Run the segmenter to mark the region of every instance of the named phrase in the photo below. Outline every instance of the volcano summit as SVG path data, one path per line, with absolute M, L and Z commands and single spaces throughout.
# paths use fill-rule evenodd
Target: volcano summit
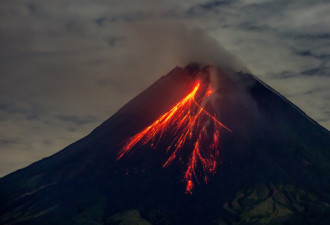
M 281 95 L 249 73 L 228 71 L 212 66 L 203 67 L 194 63 L 183 68 L 177 67 L 132 100 L 87 136 L 57 153 L 0 179 L 0 224 L 104 224 L 135 225 L 140 224 L 169 225 L 282 224 L 330 224 L 330 170 L 329 166 L 330 154 L 330 132 L 319 125 Z

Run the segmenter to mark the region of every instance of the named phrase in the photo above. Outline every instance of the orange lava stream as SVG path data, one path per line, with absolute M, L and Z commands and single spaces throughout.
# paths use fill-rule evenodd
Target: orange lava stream
M 217 164 L 218 146 L 220 129 L 223 128 L 231 132 L 231 130 L 219 121 L 202 107 L 198 103 L 195 99 L 196 94 L 200 86 L 198 82 L 192 91 L 169 111 L 161 116 L 149 126 L 129 139 L 119 153 L 117 160 L 121 159 L 121 158 L 132 150 L 134 146 L 140 143 L 144 145 L 148 143 L 155 149 L 163 136 L 167 135 L 166 131 L 170 131 L 173 138 L 166 151 L 169 153 L 169 157 L 163 165 L 164 168 L 169 165 L 180 153 L 180 151 L 187 142 L 191 143 L 193 146 L 193 150 L 190 155 L 186 170 L 184 174 L 184 178 L 186 182 L 186 192 L 191 194 L 194 186 L 194 179 L 199 183 L 197 172 L 198 167 L 199 174 L 202 174 L 207 184 L 208 174 L 214 174 Z M 203 102 L 213 91 L 209 88 L 199 102 Z M 212 130 L 212 135 L 209 134 L 210 130 Z

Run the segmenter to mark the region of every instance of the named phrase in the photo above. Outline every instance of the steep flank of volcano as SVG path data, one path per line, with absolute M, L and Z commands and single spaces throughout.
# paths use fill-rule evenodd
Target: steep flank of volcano
M 85 137 L 54 155 L 8 175 L 0 179 L 0 224 L 121 224 L 186 225 L 253 224 L 329 224 L 330 204 L 330 136 L 328 131 L 319 125 L 286 99 L 250 74 L 234 72 L 220 69 L 213 66 L 201 67 L 195 63 L 184 68 L 177 67 L 129 102 L 116 113 Z

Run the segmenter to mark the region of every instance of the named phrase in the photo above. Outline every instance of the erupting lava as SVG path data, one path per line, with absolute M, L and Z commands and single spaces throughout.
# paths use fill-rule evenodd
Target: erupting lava
M 215 174 L 219 152 L 219 147 L 218 147 L 220 131 L 223 128 L 231 132 L 232 131 L 206 111 L 201 105 L 203 103 L 205 104 L 212 92 L 209 86 L 203 96 L 196 100 L 196 94 L 200 87 L 200 83 L 197 83 L 193 90 L 184 98 L 179 102 L 169 111 L 160 117 L 149 126 L 129 139 L 120 151 L 117 159 L 121 158 L 132 150 L 134 146 L 139 143 L 143 145 L 150 143 L 152 148 L 156 149 L 157 145 L 163 137 L 170 135 L 171 141 L 166 151 L 169 156 L 165 163 L 164 161 L 163 167 L 170 165 L 173 160 L 177 158 L 181 160 L 183 154 L 187 154 L 181 151 L 185 145 L 193 150 L 188 156 L 187 167 L 184 174 L 184 178 L 186 182 L 186 192 L 191 194 L 194 186 L 194 179 L 199 183 L 198 176 L 199 174 L 203 176 L 206 183 L 209 174 Z

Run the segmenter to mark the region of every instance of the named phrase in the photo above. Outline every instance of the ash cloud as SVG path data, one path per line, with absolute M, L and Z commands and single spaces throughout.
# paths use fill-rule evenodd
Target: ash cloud
M 202 65 L 215 65 L 224 69 L 236 71 L 247 71 L 247 69 L 239 59 L 227 51 L 216 41 L 208 35 L 206 31 L 194 24 L 183 23 L 173 20 L 157 18 L 153 18 L 152 21 L 146 21 L 135 23 L 127 29 L 129 37 L 136 37 L 131 42 L 132 46 L 139 46 L 138 50 L 139 54 L 150 54 L 150 58 L 156 59 L 152 63 L 176 66 L 181 66 L 183 67 L 192 62 L 196 62 Z M 151 65 L 147 61 L 146 66 Z

